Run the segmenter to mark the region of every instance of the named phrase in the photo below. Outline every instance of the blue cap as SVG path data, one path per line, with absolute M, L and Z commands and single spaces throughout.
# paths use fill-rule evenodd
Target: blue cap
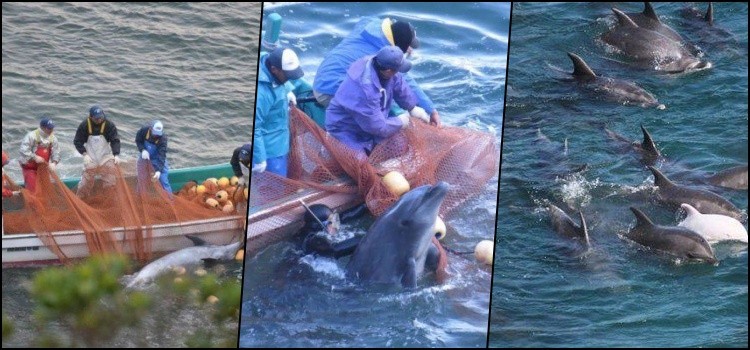
M 241 163 L 247 164 L 250 162 L 252 147 L 250 144 L 246 144 L 241 147 L 239 154 L 239 159 Z
M 53 129 L 54 129 L 55 125 L 53 121 L 49 118 L 45 117 L 46 118 L 42 118 L 40 122 L 40 127 L 44 128 Z
M 281 69 L 289 80 L 295 80 L 304 76 L 304 73 L 302 69 L 297 55 L 292 49 L 280 47 L 272 51 L 267 58 L 269 64 L 274 67 Z
M 91 107 L 89 113 L 90 117 L 97 118 L 105 118 L 105 114 L 103 110 L 100 106 L 96 105 L 95 105 Z
M 405 60 L 404 55 L 400 48 L 396 46 L 388 46 L 383 48 L 379 51 L 375 57 L 378 65 L 381 69 L 391 69 L 399 71 L 397 72 L 405 73 L 409 71 L 411 67 L 411 63 L 406 59 Z

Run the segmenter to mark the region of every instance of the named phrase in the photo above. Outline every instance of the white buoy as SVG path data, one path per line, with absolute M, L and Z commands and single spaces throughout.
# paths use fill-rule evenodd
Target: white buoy
M 443 220 L 438 216 L 437 216 L 435 221 L 434 228 L 435 235 L 438 240 L 442 240 L 446 235 L 447 233 L 447 229 L 445 224 Z
M 494 242 L 489 240 L 482 240 L 476 245 L 475 250 L 475 255 L 476 259 L 480 262 L 488 265 L 492 265 L 493 261 L 494 249 Z
M 382 179 L 383 182 L 390 192 L 399 197 L 410 190 L 410 185 L 404 176 L 404 175 L 399 172 L 395 171 L 391 171 L 385 175 Z

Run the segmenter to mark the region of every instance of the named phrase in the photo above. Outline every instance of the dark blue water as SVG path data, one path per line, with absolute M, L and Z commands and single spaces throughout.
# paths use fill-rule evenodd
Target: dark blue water
M 301 255 L 293 243 L 286 242 L 273 245 L 246 260 L 240 333 L 240 347 L 288 346 L 305 347 L 445 346 L 485 347 L 487 338 L 491 269 L 475 262 L 473 257 L 451 256 L 449 268 L 452 277 L 442 286 L 427 278 L 421 281 L 418 289 L 386 292 L 353 288 L 344 278 L 345 259 L 338 261 Z M 444 124 L 491 132 L 500 139 L 501 133 L 510 4 L 476 4 L 468 3 L 442 4 L 379 3 L 371 4 L 312 4 L 268 5 L 263 11 L 267 14 L 274 11 L 283 16 L 282 42 L 297 49 L 307 80 L 312 81 L 317 66 L 327 51 L 347 35 L 361 17 L 371 15 L 409 20 L 416 28 L 421 45 L 412 58 L 413 67 L 410 72 L 436 104 Z M 497 182 L 495 177 L 489 181 L 484 192 L 462 205 L 445 221 L 451 228 L 445 243 L 457 250 L 472 251 L 477 243 L 494 235 Z M 352 232 L 365 232 L 370 222 L 362 220 L 348 224 L 345 229 Z
M 508 94 L 501 175 L 497 244 L 491 313 L 490 346 L 501 347 L 589 346 L 594 347 L 708 347 L 748 347 L 748 266 L 747 245 L 726 243 L 714 246 L 721 263 L 715 266 L 681 261 L 649 251 L 620 237 L 636 222 L 628 206 L 643 208 L 658 224 L 675 225 L 680 215 L 649 200 L 654 178 L 634 154 L 609 139 L 603 131 L 605 127 L 633 140 L 641 140 L 640 123 L 650 131 L 666 159 L 656 165 L 677 182 L 717 192 L 747 213 L 748 192 L 710 187 L 699 182 L 709 173 L 748 162 L 748 11 L 747 4 L 715 3 L 716 26 L 728 33 L 716 35 L 698 32 L 680 16 L 684 4 L 654 4 L 663 21 L 699 46 L 703 58 L 712 62 L 714 69 L 681 75 L 664 75 L 629 67 L 598 39 L 612 24 L 611 3 L 601 4 L 514 4 L 508 77 Z M 635 81 L 667 105 L 666 110 L 646 109 L 599 101 L 560 80 L 573 70 L 567 51 L 577 52 L 600 75 Z M 543 205 L 551 201 L 573 216 L 577 209 L 582 210 L 588 222 L 594 251 L 583 255 L 552 230 Z M 627 12 L 640 12 L 642 4 L 617 4 Z M 589 170 L 574 175 L 570 174 L 585 163 Z
M 168 158 L 173 169 L 227 163 L 234 148 L 251 139 L 261 7 L 259 3 L 226 4 L 2 3 L 2 147 L 12 159 L 5 169 L 15 181 L 22 181 L 20 167 L 15 160 L 22 137 L 37 127 L 41 115 L 51 116 L 57 125 L 55 129 L 62 152 L 62 161 L 57 169 L 62 177 L 79 177 L 82 169 L 82 160 L 72 143 L 76 128 L 87 115 L 90 105 L 100 104 L 118 128 L 122 144 L 121 159 L 134 162 L 138 154 L 134 141 L 136 131 L 149 120 L 158 119 L 163 121 L 170 143 Z M 183 346 L 187 331 L 194 331 L 204 326 L 206 315 L 185 305 L 173 314 L 153 315 L 145 320 L 146 324 L 158 322 L 174 332 L 155 335 L 150 326 L 121 335 L 112 346 Z M 36 335 L 31 323 L 33 304 L 23 286 L 38 269 L 3 270 L 3 313 L 15 323 L 16 333 L 3 346 L 29 346 Z M 240 275 L 241 263 L 230 267 L 230 279 Z

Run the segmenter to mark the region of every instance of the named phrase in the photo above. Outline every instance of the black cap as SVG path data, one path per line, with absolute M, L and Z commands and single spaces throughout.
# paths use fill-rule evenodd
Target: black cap
M 391 29 L 393 36 L 394 40 L 394 44 L 400 48 L 405 54 L 410 46 L 415 49 L 419 47 L 420 43 L 416 36 L 416 32 L 413 26 L 408 22 L 396 22 L 391 25 Z

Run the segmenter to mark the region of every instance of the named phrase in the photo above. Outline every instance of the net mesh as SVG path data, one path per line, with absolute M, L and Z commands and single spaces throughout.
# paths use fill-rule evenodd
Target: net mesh
M 415 120 L 411 126 L 378 144 L 367 158 L 359 157 L 345 145 L 329 135 L 301 110 L 293 108 L 290 113 L 290 129 L 291 139 L 287 179 L 268 172 L 253 174 L 250 201 L 251 214 L 256 208 L 272 207 L 291 195 L 303 193 L 308 189 L 354 194 L 363 199 L 371 213 L 376 216 L 383 214 L 399 197 L 389 191 L 381 178 L 390 171 L 398 171 L 407 179 L 412 188 L 445 180 L 451 186 L 439 212 L 444 218 L 463 202 L 482 191 L 488 180 L 498 173 L 499 161 L 499 147 L 493 134 L 451 126 L 438 127 Z M 250 224 L 249 236 L 265 226 Z
M 149 179 L 138 181 L 136 164 L 149 175 L 153 170 L 150 162 L 139 161 L 114 166 L 111 162 L 98 168 L 85 170 L 92 179 L 76 192 L 70 189 L 44 164 L 39 165 L 35 193 L 21 188 L 21 199 L 3 200 L 3 222 L 5 234 L 35 233 L 45 245 L 64 263 L 69 259 L 57 243 L 61 236 L 54 233 L 62 231 L 83 231 L 89 254 L 111 253 L 130 253 L 141 262 L 150 260 L 152 254 L 153 226 L 161 224 L 183 224 L 191 221 L 223 217 L 234 217 L 237 221 L 236 227 L 241 228 L 245 218 L 235 210 L 224 212 L 221 208 L 206 204 L 206 198 L 215 196 L 216 191 L 201 193 L 189 190 L 196 184 L 188 184 L 175 195 L 170 194 L 163 190 L 160 184 Z M 244 199 L 243 191 L 232 190 L 232 194 Z

